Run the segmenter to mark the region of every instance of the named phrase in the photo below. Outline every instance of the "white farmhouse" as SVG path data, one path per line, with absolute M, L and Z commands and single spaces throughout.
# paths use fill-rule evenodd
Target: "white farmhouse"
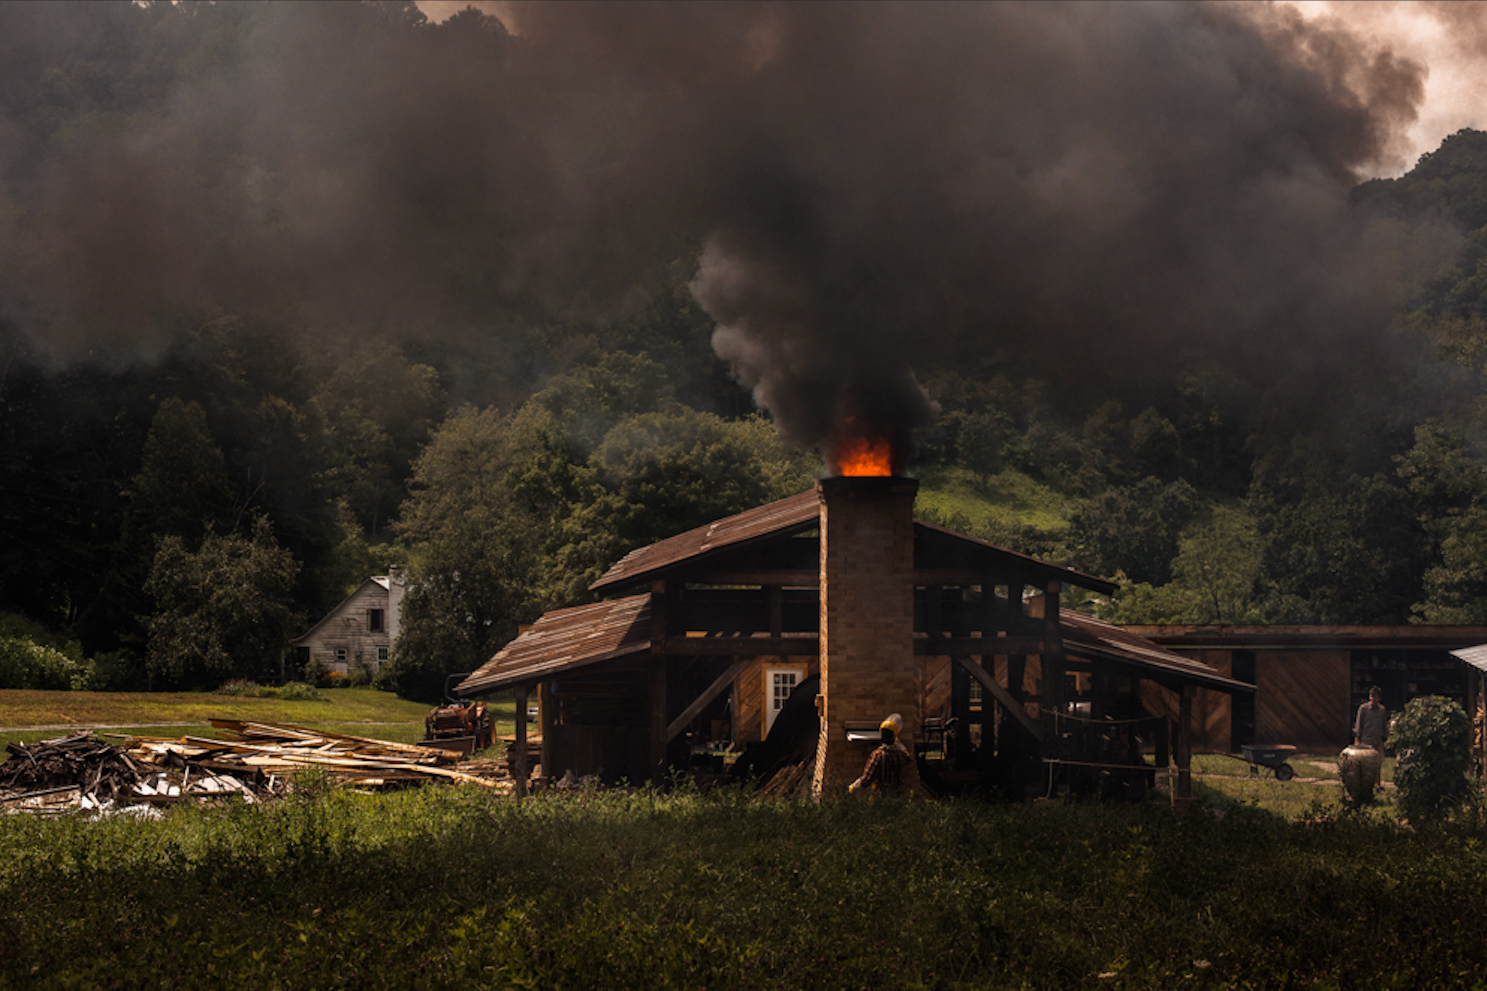
M 331 671 L 346 675 L 361 669 L 373 676 L 388 659 L 391 647 L 397 637 L 399 617 L 406 581 L 399 568 L 390 568 L 388 575 L 371 577 L 303 635 L 290 642 L 296 670 L 301 671 L 313 660 L 318 660 Z

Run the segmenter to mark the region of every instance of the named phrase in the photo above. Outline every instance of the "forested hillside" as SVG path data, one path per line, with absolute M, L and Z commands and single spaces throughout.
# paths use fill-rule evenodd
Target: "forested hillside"
M 807 487 L 822 470 L 820 452 L 779 430 L 736 375 L 767 397 L 735 337 L 714 346 L 719 317 L 700 302 L 704 247 L 676 212 L 639 226 L 592 203 L 593 229 L 570 217 L 565 177 L 540 168 L 516 102 L 549 99 L 523 72 L 528 43 L 473 10 L 433 25 L 412 4 L 108 4 L 0 5 L 0 280 L 0 687 L 178 688 L 278 675 L 281 647 L 368 576 L 400 563 L 413 579 L 389 684 L 419 696 L 481 661 L 545 609 L 583 601 L 589 581 L 629 549 Z M 1272 340 L 1246 366 L 1156 332 L 1131 373 L 1112 364 L 1102 376 L 1010 346 L 927 348 L 911 371 L 939 412 L 913 436 L 923 515 L 1023 551 L 1124 581 L 1119 597 L 1090 607 L 1128 622 L 1487 623 L 1487 134 L 1459 132 L 1402 178 L 1355 184 L 1345 210 L 1420 247 L 1386 329 L 1370 337 L 1335 336 L 1313 366 Z M 1052 315 L 1014 307 L 998 316 L 1062 357 L 1079 348 L 1050 331 Z M 1134 296 L 1116 296 L 1095 363 L 1116 354 Z M 1045 305 L 1094 314 L 1115 280 Z M 609 238 L 626 264 L 597 264 Z M 1304 330 L 1310 299 L 1287 311 Z M 1353 361 L 1371 370 L 1353 380 L 1338 370 Z M 1270 394 L 1266 378 L 1302 384 Z

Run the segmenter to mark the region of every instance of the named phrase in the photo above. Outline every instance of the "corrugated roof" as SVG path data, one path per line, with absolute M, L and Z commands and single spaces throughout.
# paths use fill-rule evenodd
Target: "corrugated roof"
M 652 574 L 682 561 L 701 557 L 724 548 L 737 547 L 757 539 L 806 530 L 818 524 L 819 498 L 813 489 L 800 494 L 725 518 L 633 551 L 625 556 L 589 587 L 593 590 L 642 581 Z
M 455 688 L 457 694 L 468 695 L 499 688 L 524 681 L 538 680 L 581 666 L 649 650 L 651 633 L 649 593 L 625 598 L 553 611 L 545 614 Z
M 1450 651 L 1451 655 L 1480 670 L 1487 671 L 1487 644 L 1483 644 Z
M 1092 653 L 1102 658 L 1123 661 L 1143 668 L 1166 672 L 1182 680 L 1199 682 L 1203 685 L 1232 693 L 1237 691 L 1254 692 L 1256 686 L 1219 675 L 1217 670 L 1203 661 L 1168 650 L 1141 636 L 1085 613 L 1061 608 L 1060 617 L 1065 630 L 1066 651 L 1070 653 Z

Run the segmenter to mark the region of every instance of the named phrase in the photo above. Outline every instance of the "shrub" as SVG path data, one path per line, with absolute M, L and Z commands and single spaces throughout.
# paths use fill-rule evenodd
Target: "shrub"
M 1471 766 L 1470 719 L 1459 703 L 1441 696 L 1427 696 L 1411 700 L 1397 719 L 1388 745 L 1395 748 L 1398 756 L 1394 776 L 1400 811 L 1406 819 L 1417 822 L 1440 817 L 1460 807 L 1472 794 L 1472 784 L 1467 775 Z
M 330 669 L 320 657 L 312 657 L 305 665 L 303 672 L 303 681 L 311 685 L 320 684 L 330 672 Z
M 313 685 L 305 682 L 290 682 L 277 690 L 277 697 L 284 700 L 297 701 L 320 701 L 322 697 Z
M 67 690 L 84 687 L 85 672 L 81 664 L 61 651 L 38 644 L 26 637 L 2 637 L 0 641 L 0 689 Z
M 215 690 L 215 694 L 234 696 L 257 697 L 261 694 L 261 688 L 255 681 L 240 679 L 234 679 L 223 683 Z

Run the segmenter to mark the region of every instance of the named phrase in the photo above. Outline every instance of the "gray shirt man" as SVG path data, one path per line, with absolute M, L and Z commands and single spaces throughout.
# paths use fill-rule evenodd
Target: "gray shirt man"
M 1379 701 L 1381 693 L 1375 691 L 1371 692 L 1369 701 L 1360 706 L 1357 712 L 1355 723 L 1355 739 L 1357 743 L 1382 751 L 1388 728 L 1388 710 Z

